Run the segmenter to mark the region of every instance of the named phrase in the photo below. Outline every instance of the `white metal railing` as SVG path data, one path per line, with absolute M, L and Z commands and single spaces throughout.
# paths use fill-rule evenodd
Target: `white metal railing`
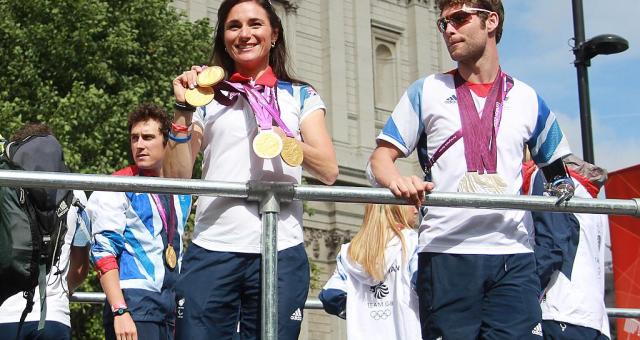
M 215 182 L 211 181 L 141 177 L 131 177 L 0 170 L 0 186 L 21 187 L 61 188 L 100 191 L 171 193 L 206 195 L 242 198 L 260 203 L 260 212 L 262 216 L 263 237 L 262 276 L 262 339 L 273 340 L 277 338 L 277 262 L 276 231 L 280 202 L 295 200 L 396 204 L 406 204 L 406 202 L 393 196 L 387 189 L 331 186 L 306 186 L 289 183 L 252 181 L 245 183 Z M 553 197 L 517 195 L 495 195 L 435 192 L 426 195 L 424 206 L 438 206 L 476 208 L 505 209 L 626 215 L 640 217 L 640 197 L 628 200 L 610 199 L 603 200 L 574 198 L 559 205 Z M 637 310 L 616 311 L 617 315 L 629 315 Z M 318 305 L 314 301 L 310 306 Z
M 256 201 L 262 200 L 267 191 L 273 192 L 280 201 L 301 200 L 363 203 L 406 204 L 403 200 L 394 197 L 387 189 L 358 187 L 295 185 L 290 183 L 262 182 L 237 183 L 178 179 L 72 174 L 0 170 L 0 186 L 15 186 L 129 192 L 178 193 L 243 198 Z M 442 206 L 468 208 L 509 209 L 520 209 L 525 210 L 625 215 L 640 217 L 640 198 L 626 200 L 616 199 L 592 199 L 574 198 L 560 205 L 555 205 L 556 200 L 551 197 L 519 195 L 494 195 L 463 193 L 434 192 L 426 195 L 425 206 Z

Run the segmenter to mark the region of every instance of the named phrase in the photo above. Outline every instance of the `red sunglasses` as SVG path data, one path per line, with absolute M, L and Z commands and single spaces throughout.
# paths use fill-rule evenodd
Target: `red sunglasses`
M 465 5 L 460 9 L 455 11 L 445 17 L 440 17 L 436 22 L 438 29 L 441 33 L 445 32 L 448 24 L 454 25 L 452 26 L 457 29 L 462 26 L 469 22 L 472 15 L 478 14 L 478 12 L 493 13 L 493 12 L 485 9 L 468 7 Z

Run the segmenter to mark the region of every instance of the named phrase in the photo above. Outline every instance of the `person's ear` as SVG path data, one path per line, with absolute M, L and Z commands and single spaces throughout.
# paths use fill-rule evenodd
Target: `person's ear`
M 499 15 L 494 12 L 490 12 L 488 16 L 486 21 L 485 24 L 489 32 L 495 32 L 499 24 Z

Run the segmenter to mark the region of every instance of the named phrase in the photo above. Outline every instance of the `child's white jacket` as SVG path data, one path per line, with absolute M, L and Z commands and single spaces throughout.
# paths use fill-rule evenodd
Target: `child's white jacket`
M 406 254 L 404 260 L 400 239 L 396 236 L 389 242 L 385 251 L 385 279 L 381 282 L 375 280 L 366 273 L 360 265 L 351 261 L 348 256 L 349 243 L 343 245 L 337 258 L 336 270 L 324 287 L 319 296 L 327 312 L 347 319 L 347 331 L 349 340 L 399 339 L 408 340 L 421 339 L 420 326 L 418 311 L 418 299 L 415 290 L 415 275 L 417 267 L 417 253 L 415 252 L 418 240 L 418 234 L 413 230 L 404 228 L 403 233 L 406 245 Z

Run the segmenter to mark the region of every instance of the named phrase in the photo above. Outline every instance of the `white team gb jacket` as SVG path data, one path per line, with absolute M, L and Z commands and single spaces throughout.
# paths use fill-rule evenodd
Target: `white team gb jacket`
M 404 261 L 400 239 L 396 236 L 389 242 L 385 251 L 385 260 L 386 272 L 384 282 L 376 281 L 366 273 L 360 265 L 351 261 L 348 256 L 349 243 L 343 245 L 337 258 L 336 270 L 324 287 L 319 296 L 326 311 L 344 318 L 346 312 L 348 340 L 401 339 L 410 340 L 421 339 L 420 326 L 418 311 L 418 299 L 415 290 L 414 279 L 417 267 L 417 256 L 416 249 L 418 238 L 416 231 L 411 229 L 404 229 L 403 233 L 406 245 L 406 255 Z

